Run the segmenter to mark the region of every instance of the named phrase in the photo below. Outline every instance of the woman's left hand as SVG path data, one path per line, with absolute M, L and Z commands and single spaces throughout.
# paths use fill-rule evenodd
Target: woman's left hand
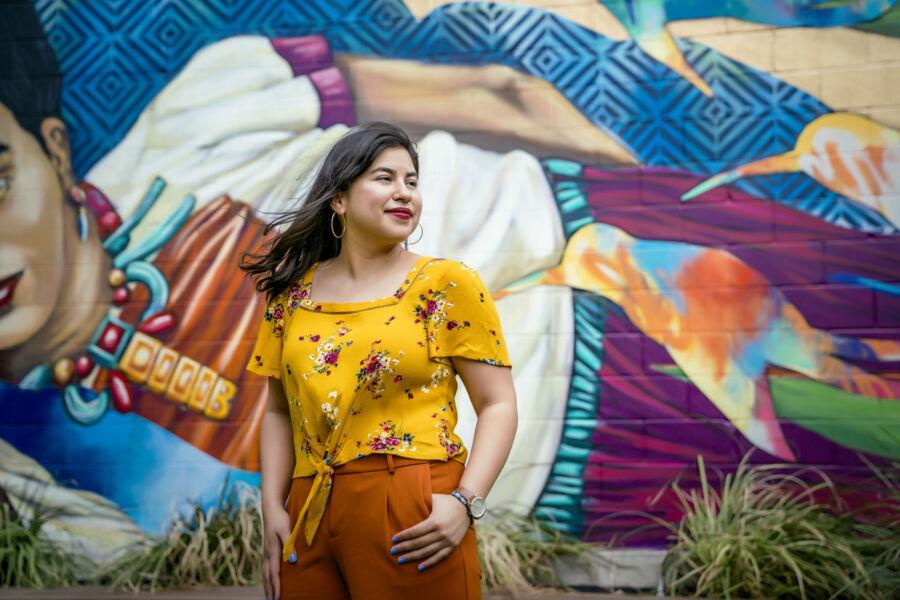
M 432 494 L 432 514 L 423 521 L 395 535 L 392 539 L 391 553 L 398 556 L 398 562 L 402 564 L 414 561 L 420 561 L 417 569 L 421 571 L 432 566 L 450 554 L 462 540 L 471 522 L 465 506 L 450 494 Z

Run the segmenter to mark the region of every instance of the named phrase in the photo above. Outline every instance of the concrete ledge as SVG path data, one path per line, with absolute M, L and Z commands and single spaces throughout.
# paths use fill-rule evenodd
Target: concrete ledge
M 666 551 L 645 549 L 622 549 L 612 550 L 597 548 L 589 558 L 583 559 L 572 557 L 564 557 L 558 560 L 555 566 L 557 574 L 566 585 L 578 589 L 623 590 L 657 590 L 661 577 L 661 567 Z

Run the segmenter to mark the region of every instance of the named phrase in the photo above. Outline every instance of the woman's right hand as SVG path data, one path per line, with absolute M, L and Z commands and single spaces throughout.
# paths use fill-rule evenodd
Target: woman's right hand
M 282 560 L 282 551 L 284 542 L 290 535 L 290 518 L 288 512 L 283 507 L 279 506 L 265 510 L 263 514 L 264 532 L 264 553 L 263 580 L 264 590 L 267 600 L 276 600 L 281 596 L 280 581 L 280 567 Z M 297 561 L 294 554 L 291 562 Z

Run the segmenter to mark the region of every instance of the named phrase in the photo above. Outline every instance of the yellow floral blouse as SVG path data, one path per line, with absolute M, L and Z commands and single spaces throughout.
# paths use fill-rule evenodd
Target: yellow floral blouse
M 327 501 L 333 468 L 374 452 L 431 460 L 456 460 L 465 464 L 467 451 L 454 431 L 457 422 L 455 373 L 450 357 L 458 356 L 500 366 L 511 366 L 496 307 L 476 272 L 458 261 L 421 257 L 392 296 L 368 302 L 346 303 L 319 303 L 309 298 L 316 266 L 312 267 L 298 284 L 268 301 L 248 371 L 281 379 L 289 405 L 295 450 L 294 477 L 317 476 L 284 551 L 285 558 L 291 554 L 301 523 L 308 545 L 312 540 Z

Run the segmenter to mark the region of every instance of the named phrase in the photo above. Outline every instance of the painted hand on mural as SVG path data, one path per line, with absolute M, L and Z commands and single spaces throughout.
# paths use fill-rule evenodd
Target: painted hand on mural
M 803 172 L 824 186 L 878 213 L 900 230 L 900 132 L 862 116 L 843 113 L 833 113 L 816 118 L 803 129 L 791 151 L 757 160 L 712 176 L 683 195 L 681 199 L 690 200 L 714 188 L 745 177 L 788 172 Z
M 580 228 L 569 240 L 560 266 L 529 275 L 495 294 L 498 299 L 538 285 L 562 285 L 598 294 L 615 302 L 638 328 L 668 351 L 680 371 L 709 398 L 730 421 L 755 445 L 780 458 L 793 461 L 795 456 L 781 429 L 768 386 L 767 372 L 770 367 L 780 367 L 859 395 L 891 399 L 900 399 L 900 382 L 873 375 L 844 360 L 866 358 L 887 361 L 900 359 L 900 343 L 881 340 L 850 339 L 813 329 L 791 304 L 757 272 L 726 251 L 681 243 L 641 240 L 612 225 L 596 224 Z
M 502 65 L 493 65 L 478 67 L 429 64 L 406 60 L 392 60 L 337 54 L 334 59 L 348 81 L 356 102 L 355 107 L 359 121 L 384 120 L 397 123 L 418 136 L 432 130 L 445 130 L 455 134 L 458 141 L 497 151 L 523 150 L 539 155 L 559 156 L 600 164 L 636 164 L 635 154 L 616 138 L 593 124 L 549 83 Z

